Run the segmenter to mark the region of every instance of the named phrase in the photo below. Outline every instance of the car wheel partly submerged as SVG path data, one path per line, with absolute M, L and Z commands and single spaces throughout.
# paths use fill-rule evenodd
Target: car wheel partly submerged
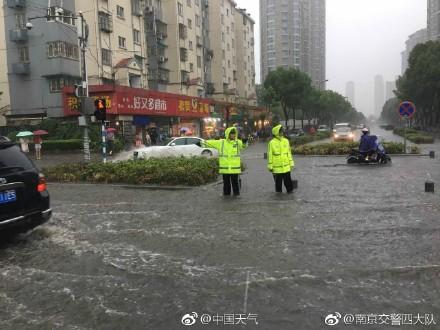
M 203 150 L 201 154 L 202 156 L 209 157 L 213 155 L 211 151 L 209 150 Z

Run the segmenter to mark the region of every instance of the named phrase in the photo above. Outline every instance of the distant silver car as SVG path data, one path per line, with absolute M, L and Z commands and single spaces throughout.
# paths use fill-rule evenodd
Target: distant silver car
M 319 132 L 329 132 L 330 130 L 330 128 L 326 125 L 319 125 L 318 129 L 316 130 Z

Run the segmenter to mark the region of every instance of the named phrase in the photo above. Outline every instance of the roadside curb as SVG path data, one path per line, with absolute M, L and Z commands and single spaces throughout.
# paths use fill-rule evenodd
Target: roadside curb
M 190 190 L 200 186 L 175 186 L 147 185 L 137 185 L 121 184 L 95 183 L 91 183 L 77 182 L 79 183 L 71 182 L 48 182 L 48 185 L 81 185 L 88 186 L 97 185 L 101 185 L 109 187 L 115 187 L 129 189 L 153 190 L 166 190 L 171 191 Z

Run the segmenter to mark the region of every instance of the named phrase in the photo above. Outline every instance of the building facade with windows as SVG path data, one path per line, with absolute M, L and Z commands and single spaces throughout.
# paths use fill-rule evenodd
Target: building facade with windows
M 63 115 L 60 93 L 64 86 L 72 85 L 80 81 L 79 55 L 77 38 L 76 21 L 74 15 L 74 6 L 73 2 L 52 0 L 49 9 L 47 0 L 33 0 L 32 4 L 24 0 L 6 0 L 4 4 L 4 29 L 6 56 L 8 81 L 12 116 L 45 117 L 43 116 L 58 117 Z M 33 25 L 32 29 L 26 29 L 26 23 L 30 18 Z M 59 17 L 62 9 L 63 17 Z
M 427 31 L 428 37 L 430 40 L 439 41 L 440 39 L 440 0 L 428 0 L 427 25 Z
M 144 19 L 143 0 L 97 0 L 91 1 L 75 0 L 76 12 L 82 11 L 88 25 L 88 48 L 86 54 L 86 60 L 87 73 L 90 85 L 111 84 L 142 88 L 148 88 L 147 71 L 147 50 Z
M 255 104 L 254 20 L 242 9 L 238 9 L 232 0 L 95 0 L 91 1 L 77 0 L 73 1 L 51 0 L 43 0 L 4 0 L 5 22 L 3 26 L 6 43 L 1 49 L 6 49 L 7 66 L 5 72 L 0 72 L 9 86 L 12 115 L 17 116 L 28 115 L 56 117 L 63 116 L 61 91 L 67 86 L 73 86 L 81 81 L 81 50 L 78 43 L 79 11 L 87 21 L 87 47 L 85 55 L 88 81 L 89 86 L 101 85 L 130 87 L 212 99 L 227 103 L 237 102 L 249 105 Z M 30 18 L 33 25 L 31 31 L 25 28 Z
M 325 35 L 326 31 L 325 24 L 325 0 L 260 0 L 260 27 L 261 49 L 261 76 L 263 81 L 269 72 L 279 67 L 287 68 L 292 67 L 307 73 L 316 87 L 325 88 L 325 56 L 326 42 Z

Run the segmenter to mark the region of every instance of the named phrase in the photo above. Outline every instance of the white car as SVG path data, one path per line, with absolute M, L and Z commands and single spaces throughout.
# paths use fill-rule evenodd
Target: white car
M 218 156 L 218 152 L 216 149 L 212 148 L 204 147 L 205 143 L 205 140 L 201 138 L 197 137 L 176 137 L 166 144 L 166 146 L 177 148 L 181 148 L 183 146 L 196 146 L 201 149 L 200 150 L 200 155 L 205 156 Z

